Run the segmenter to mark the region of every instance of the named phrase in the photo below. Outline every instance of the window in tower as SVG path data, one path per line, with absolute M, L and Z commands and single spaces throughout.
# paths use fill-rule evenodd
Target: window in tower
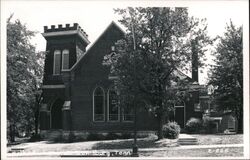
M 60 50 L 55 50 L 54 53 L 54 61 L 53 74 L 55 75 L 59 75 L 60 73 L 60 69 L 61 65 L 60 67 L 61 63 L 61 54 Z
M 69 50 L 68 49 L 64 49 L 62 53 L 62 70 L 69 69 Z

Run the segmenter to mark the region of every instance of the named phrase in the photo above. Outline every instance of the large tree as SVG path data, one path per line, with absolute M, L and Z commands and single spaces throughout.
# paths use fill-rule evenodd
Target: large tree
M 179 69 L 186 69 L 190 68 L 190 63 L 192 56 L 192 52 L 194 51 L 201 57 L 203 57 L 205 48 L 203 47 L 210 42 L 206 34 L 206 25 L 203 20 L 201 21 L 189 17 L 188 14 L 187 8 L 140 8 L 115 9 L 115 11 L 122 16 L 121 23 L 127 28 L 127 33 L 124 40 L 119 40 L 116 44 L 116 52 L 105 57 L 104 62 L 111 67 L 111 74 L 119 77 L 116 84 L 121 98 L 121 104 L 124 104 L 132 106 L 134 103 L 137 107 L 141 107 L 137 104 L 147 103 L 147 106 L 151 106 L 157 117 L 159 123 L 158 132 L 158 137 L 159 139 L 163 138 L 162 129 L 165 117 L 173 109 L 173 105 L 178 99 L 179 95 L 182 97 L 187 94 L 178 90 L 171 89 L 175 85 L 182 85 L 187 84 L 187 79 L 181 79 L 179 75 Z
M 223 36 L 218 37 L 219 42 L 218 43 L 216 49 L 214 53 L 215 58 L 215 65 L 212 65 L 211 72 L 210 81 L 209 83 L 213 85 L 216 89 L 215 88 L 214 94 L 215 100 L 218 105 L 218 109 L 223 111 L 230 110 L 234 113 L 237 118 L 239 122 L 239 131 L 241 132 L 243 128 L 243 58 L 242 31 L 242 27 L 236 27 L 230 20 L 230 24 L 227 24 L 225 32 Z
M 40 87 L 42 75 L 42 69 L 44 54 L 43 52 L 36 52 L 34 46 L 30 43 L 30 39 L 34 36 L 35 32 L 27 30 L 27 27 L 18 20 L 13 21 L 11 15 L 7 22 L 7 114 L 8 136 L 10 139 L 10 141 L 15 141 L 15 135 L 18 133 L 34 131 L 35 121 L 37 118 L 37 111 L 40 92 L 38 88 Z

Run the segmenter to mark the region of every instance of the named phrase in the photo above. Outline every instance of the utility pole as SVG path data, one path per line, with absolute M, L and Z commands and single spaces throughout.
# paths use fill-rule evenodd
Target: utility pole
M 139 156 L 138 154 L 137 137 L 137 113 L 136 98 L 137 98 L 136 95 L 136 90 L 134 93 L 133 108 L 134 106 L 134 137 L 133 150 L 132 155 L 133 157 L 137 157 Z M 136 65 L 135 61 L 136 47 L 135 37 L 134 24 L 133 14 L 132 14 L 131 10 L 129 11 L 131 18 L 131 23 L 132 35 L 133 41 L 134 47 L 133 45 L 134 53 L 134 62 L 133 66 L 134 82 L 136 81 L 135 75 L 136 77 L 136 70 L 135 65 Z

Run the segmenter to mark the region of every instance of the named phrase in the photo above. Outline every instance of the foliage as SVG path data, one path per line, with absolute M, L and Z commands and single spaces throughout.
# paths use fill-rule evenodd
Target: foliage
M 114 133 L 110 132 L 111 133 L 108 133 L 105 137 L 106 140 L 110 140 L 119 139 L 119 135 L 118 135 Z
M 104 64 L 111 67 L 110 74 L 118 76 L 116 87 L 119 93 L 121 105 L 126 106 L 133 106 L 134 104 L 138 107 L 143 106 L 151 107 L 158 120 L 159 124 L 158 134 L 162 139 L 162 128 L 164 116 L 173 110 L 173 106 L 174 102 L 189 96 L 185 90 L 173 89 L 173 86 L 179 86 L 176 88 L 183 86 L 187 86 L 189 80 L 179 72 L 179 69 L 188 70 L 192 55 L 192 52 L 196 52 L 200 58 L 204 56 L 205 50 L 205 46 L 209 44 L 210 40 L 206 35 L 206 25 L 204 20 L 199 20 L 188 16 L 187 8 L 140 8 L 115 9 L 115 11 L 122 16 L 121 22 L 127 29 L 127 33 L 124 40 L 119 40 L 116 44 L 116 52 L 104 57 Z
M 118 138 L 123 139 L 128 139 L 133 138 L 133 134 L 129 133 L 122 133 L 120 137 Z M 139 137 L 139 136 L 138 135 L 138 137 Z
M 76 141 L 77 139 L 74 133 L 72 132 L 70 132 L 67 138 L 67 141 L 65 142 L 71 143 Z
M 178 138 L 178 137 L 180 133 L 180 126 L 175 122 L 168 122 L 167 124 L 163 125 L 163 134 L 164 138 L 174 139 Z
M 87 137 L 87 141 L 91 141 L 104 140 L 105 138 L 106 137 L 102 134 L 94 133 L 90 133 Z
M 217 132 L 217 130 L 216 126 L 217 128 L 216 122 L 209 117 L 210 116 L 205 116 L 204 118 L 203 116 L 202 125 L 204 133 L 210 133 L 208 134 L 215 133 Z
M 11 137 L 11 141 L 14 141 L 15 132 L 25 132 L 30 133 L 34 128 L 35 114 L 37 107 L 36 103 L 37 99 L 41 93 L 38 89 L 40 86 L 42 79 L 42 64 L 44 56 L 44 53 L 35 51 L 35 47 L 30 43 L 30 39 L 34 36 L 35 32 L 28 30 L 26 26 L 22 24 L 19 20 L 11 21 L 12 15 L 7 21 L 7 120 L 9 137 Z
M 33 133 L 30 138 L 29 141 L 29 142 L 33 142 L 40 141 L 42 140 L 42 136 L 41 138 L 40 134 L 35 134 Z
M 234 113 L 239 121 L 239 130 L 242 130 L 243 104 L 243 54 L 242 47 L 243 49 L 242 40 L 242 26 L 237 28 L 231 21 L 227 26 L 224 35 L 218 38 L 219 41 L 216 48 L 214 54 L 215 58 L 216 56 L 215 65 L 212 65 L 211 73 L 210 77 L 210 81 L 209 83 L 213 85 L 215 89 L 214 93 L 214 97 L 215 101 L 218 105 L 218 110 L 226 111 L 230 110 Z
M 185 128 L 187 132 L 192 133 L 199 133 L 202 128 L 203 128 L 203 124 L 201 119 L 195 118 L 193 118 L 193 117 L 189 119 L 186 124 Z
M 62 133 L 59 134 L 59 135 L 53 138 L 53 142 L 58 143 L 65 142 L 65 138 L 64 138 Z

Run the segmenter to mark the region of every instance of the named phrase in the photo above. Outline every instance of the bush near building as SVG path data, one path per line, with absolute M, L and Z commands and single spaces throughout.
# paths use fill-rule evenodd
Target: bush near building
M 168 122 L 167 124 L 163 125 L 163 134 L 164 138 L 175 139 L 179 137 L 180 131 L 180 126 L 175 122 Z
M 203 124 L 201 119 L 197 118 L 191 118 L 187 121 L 186 126 L 185 128 L 188 133 L 200 133 L 201 129 L 203 128 Z

